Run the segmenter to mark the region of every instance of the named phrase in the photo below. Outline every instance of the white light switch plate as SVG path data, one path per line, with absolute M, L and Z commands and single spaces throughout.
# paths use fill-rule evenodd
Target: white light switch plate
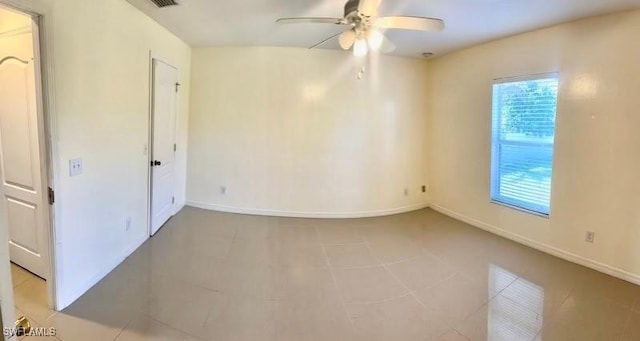
M 83 170 L 82 158 L 77 158 L 69 161 L 69 172 L 70 176 L 76 176 L 82 174 Z

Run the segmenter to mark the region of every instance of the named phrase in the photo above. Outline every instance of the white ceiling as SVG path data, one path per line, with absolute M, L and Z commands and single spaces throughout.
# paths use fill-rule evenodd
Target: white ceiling
M 430 33 L 406 31 L 388 31 L 387 35 L 398 47 L 394 55 L 418 57 L 424 52 L 432 52 L 439 55 L 468 46 L 495 39 L 586 17 L 640 8 L 640 0 L 382 0 L 379 15 L 406 15 L 436 17 L 446 21 L 446 29 L 439 33 Z M 308 47 L 339 31 L 339 27 L 331 25 L 303 24 L 299 25 L 278 25 L 274 21 L 281 17 L 312 16 L 323 17 L 342 17 L 345 0 L 178 0 L 181 5 L 159 9 L 148 0 L 126 0 L 194 47 L 229 46 L 279 46 Z M 335 40 L 322 47 L 327 48 L 339 48 Z

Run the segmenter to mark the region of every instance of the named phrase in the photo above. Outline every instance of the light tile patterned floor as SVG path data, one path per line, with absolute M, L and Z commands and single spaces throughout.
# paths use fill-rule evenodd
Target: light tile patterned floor
M 429 210 L 381 218 L 322 220 L 264 217 L 218 213 L 186 207 L 125 262 L 64 312 L 55 313 L 46 309 L 45 282 L 17 267 L 12 266 L 17 308 L 38 325 L 57 328 L 59 339 L 67 341 L 134 340 L 365 340 L 640 340 L 640 287 L 553 257 L 482 231 Z

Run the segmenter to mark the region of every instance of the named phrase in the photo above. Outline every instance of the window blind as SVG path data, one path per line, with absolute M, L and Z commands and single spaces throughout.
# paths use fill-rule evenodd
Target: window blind
M 549 214 L 556 117 L 558 86 L 557 74 L 525 79 L 516 79 L 496 82 L 493 87 L 493 125 L 491 197 L 493 201 L 545 215 Z

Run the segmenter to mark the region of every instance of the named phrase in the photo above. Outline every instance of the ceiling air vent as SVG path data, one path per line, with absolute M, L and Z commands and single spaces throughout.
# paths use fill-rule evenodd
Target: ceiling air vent
M 158 7 L 160 8 L 165 7 L 179 5 L 177 4 L 179 3 L 174 0 L 149 0 L 152 2 Z

